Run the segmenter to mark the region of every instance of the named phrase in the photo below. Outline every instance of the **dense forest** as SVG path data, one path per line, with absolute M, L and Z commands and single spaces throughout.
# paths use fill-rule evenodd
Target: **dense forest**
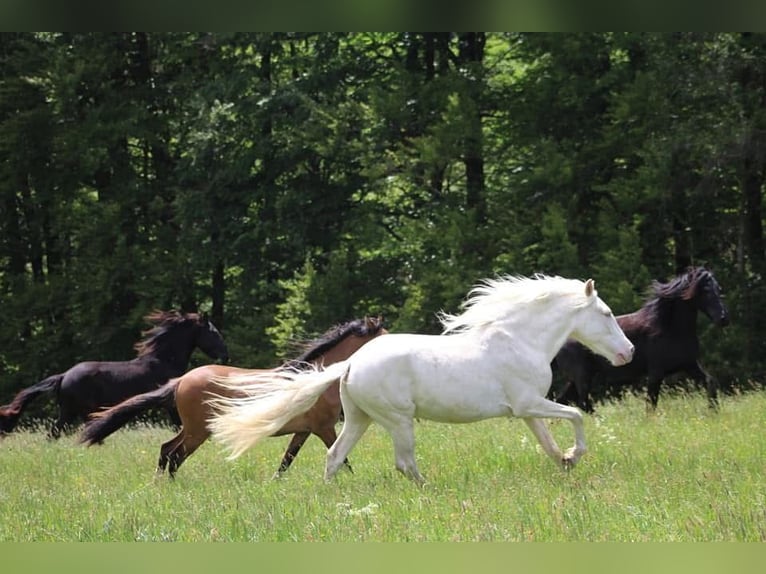
M 544 273 L 595 279 L 600 294 L 618 314 L 639 308 L 653 279 L 667 280 L 690 265 L 708 265 L 724 290 L 733 324 L 721 331 L 700 315 L 704 363 L 727 389 L 761 386 L 766 368 L 766 276 L 762 206 L 766 168 L 766 35 L 722 33 L 3 33 L 0 42 L 0 404 L 19 389 L 84 359 L 129 360 L 151 309 L 206 310 L 227 339 L 233 365 L 267 367 L 292 353 L 292 343 L 356 316 L 383 315 L 390 331 L 438 332 L 437 311 L 454 311 L 475 281 L 496 275 Z

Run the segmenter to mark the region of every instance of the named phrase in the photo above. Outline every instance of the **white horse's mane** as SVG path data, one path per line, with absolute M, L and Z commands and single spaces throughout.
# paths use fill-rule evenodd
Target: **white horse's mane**
M 585 292 L 585 284 L 580 280 L 537 274 L 531 277 L 506 275 L 493 279 L 484 279 L 469 292 L 467 299 L 462 303 L 463 312 L 456 315 L 440 312 L 438 317 L 444 327 L 443 334 L 466 332 L 482 328 L 505 318 L 512 312 L 520 308 L 528 308 L 528 304 L 546 299 L 552 296 L 566 296 L 572 307 L 580 307 L 588 304 L 589 300 Z

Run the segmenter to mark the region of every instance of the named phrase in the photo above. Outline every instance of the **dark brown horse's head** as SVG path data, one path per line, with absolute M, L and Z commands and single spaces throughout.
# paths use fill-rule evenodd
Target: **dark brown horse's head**
M 693 300 L 699 310 L 708 316 L 713 323 L 719 326 L 726 326 L 730 322 L 728 310 L 723 302 L 720 286 L 710 270 L 703 267 L 694 267 L 687 270 L 686 276 L 688 283 L 682 297 L 686 300 Z
M 629 321 L 656 335 L 683 316 L 690 318 L 699 311 L 707 315 L 715 325 L 724 326 L 729 324 L 729 313 L 722 299 L 721 288 L 710 270 L 703 267 L 691 267 L 668 282 L 653 281 L 649 289 L 649 298 L 643 307 L 638 311 L 625 317 L 624 321 Z M 679 315 L 676 309 L 677 303 L 684 303 L 687 310 L 686 315 Z
M 0 438 L 9 433 L 14 429 L 21 414 L 20 409 L 9 406 L 0 407 Z

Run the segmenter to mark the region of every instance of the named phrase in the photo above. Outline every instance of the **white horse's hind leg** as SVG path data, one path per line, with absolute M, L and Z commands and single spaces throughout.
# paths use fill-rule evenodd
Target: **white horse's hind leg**
M 575 465 L 587 450 L 586 446 L 583 419 L 581 412 L 577 408 L 559 404 L 541 397 L 537 397 L 533 400 L 527 400 L 522 404 L 513 406 L 513 412 L 515 416 L 524 418 L 540 442 L 546 453 L 558 463 L 567 468 Z M 562 454 L 558 447 L 542 421 L 537 422 L 533 420 L 542 418 L 562 418 L 567 419 L 572 423 L 575 436 L 575 445 Z
M 343 405 L 344 415 L 344 422 L 341 430 L 334 444 L 328 449 L 324 479 L 329 480 L 335 475 L 346 459 L 348 454 L 366 431 L 372 421 L 368 415 L 349 400 L 345 400 Z
M 406 415 L 389 416 L 386 419 L 378 421 L 390 434 L 393 442 L 395 461 L 395 465 L 398 470 L 407 477 L 421 485 L 425 483 L 425 480 L 419 471 L 415 459 L 414 419 Z

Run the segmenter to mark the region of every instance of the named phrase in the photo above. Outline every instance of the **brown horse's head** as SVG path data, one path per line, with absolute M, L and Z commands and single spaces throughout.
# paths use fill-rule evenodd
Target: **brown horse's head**
M 387 332 L 383 325 L 383 317 L 366 317 L 358 319 L 333 327 L 316 339 L 304 345 L 303 354 L 289 363 L 296 366 L 307 363 L 322 363 L 326 365 L 346 359 L 368 341 Z

